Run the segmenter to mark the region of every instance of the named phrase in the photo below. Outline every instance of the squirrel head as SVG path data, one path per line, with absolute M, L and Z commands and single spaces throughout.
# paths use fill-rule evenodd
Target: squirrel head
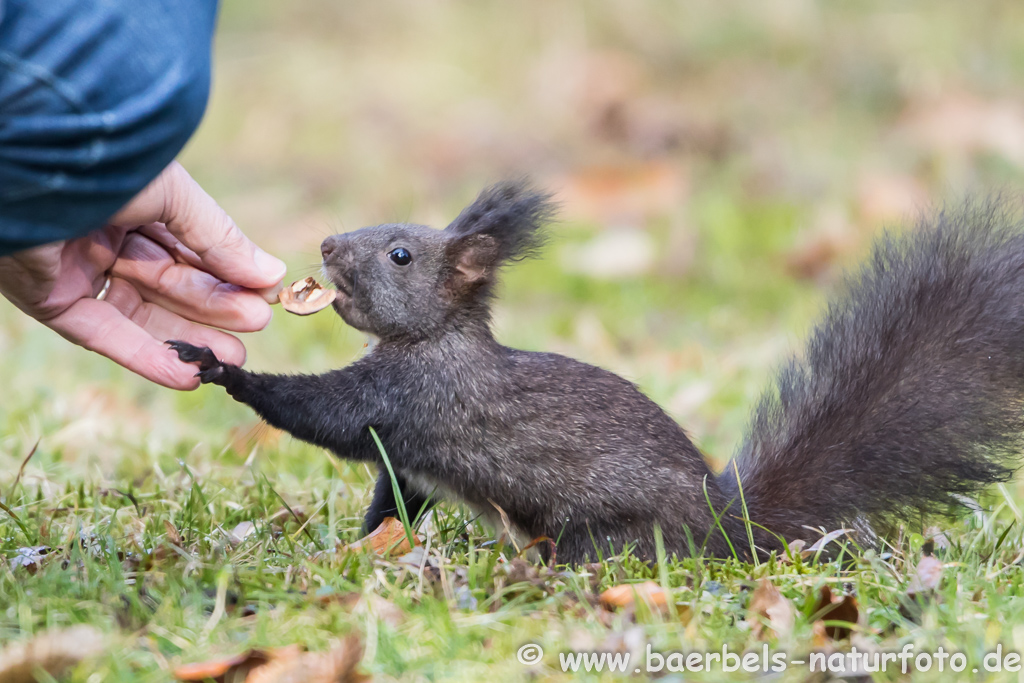
M 554 211 L 548 195 L 536 191 L 523 182 L 508 182 L 489 187 L 444 230 L 413 224 L 383 224 L 329 237 L 322 244 L 324 272 L 339 291 L 333 307 L 350 326 L 385 339 L 420 339 L 436 336 L 457 325 L 489 321 L 489 304 L 500 267 L 536 254 L 543 241 L 542 227 Z

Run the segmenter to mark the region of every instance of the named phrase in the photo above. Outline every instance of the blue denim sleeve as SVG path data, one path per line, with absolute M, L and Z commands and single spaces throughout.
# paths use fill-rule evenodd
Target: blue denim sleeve
M 78 236 L 97 228 L 145 186 L 177 155 L 200 122 L 208 98 L 210 79 L 210 52 L 217 11 L 217 0 L 0 0 L 0 255 L 37 245 Z

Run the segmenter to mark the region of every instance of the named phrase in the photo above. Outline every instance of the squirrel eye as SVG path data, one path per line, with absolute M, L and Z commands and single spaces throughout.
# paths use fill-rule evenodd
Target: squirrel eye
M 389 252 L 388 256 L 393 263 L 400 266 L 405 266 L 412 262 L 412 256 L 409 251 L 401 247 L 399 247 Z

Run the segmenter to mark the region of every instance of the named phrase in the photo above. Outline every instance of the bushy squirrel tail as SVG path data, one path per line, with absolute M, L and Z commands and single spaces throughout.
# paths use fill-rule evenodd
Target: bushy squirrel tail
M 830 530 L 867 523 L 880 534 L 890 531 L 895 523 L 929 513 L 950 512 L 987 485 L 1009 479 L 1018 465 L 1024 440 L 1024 222 L 1019 209 L 995 200 L 931 214 L 906 234 L 885 234 L 875 245 L 864 268 L 849 276 L 811 335 L 803 357 L 792 359 L 779 371 L 774 386 L 759 400 L 745 441 L 718 481 L 735 502 L 727 516 L 739 516 L 738 474 L 749 519 L 788 540 L 815 537 L 805 526 Z M 758 533 L 759 544 L 775 545 L 769 536 Z

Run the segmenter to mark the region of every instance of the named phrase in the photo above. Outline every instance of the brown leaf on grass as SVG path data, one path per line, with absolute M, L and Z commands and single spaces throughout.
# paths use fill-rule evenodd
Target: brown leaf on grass
M 237 656 L 177 667 L 172 674 L 180 681 L 203 681 L 212 680 L 218 683 L 358 683 L 369 679 L 356 670 L 363 653 L 361 642 L 357 635 L 350 635 L 325 652 L 306 652 L 302 646 L 297 644 L 268 650 L 250 650 Z
M 172 544 L 180 548 L 184 548 L 184 542 L 179 532 L 173 524 L 173 523 L 168 520 L 164 520 L 164 524 L 167 535 L 167 540 Z
M 39 668 L 55 678 L 59 678 L 69 669 L 85 659 L 100 653 L 105 649 L 106 636 L 91 626 L 80 625 L 66 629 L 46 631 L 24 642 L 9 644 L 0 651 L 0 680 L 4 683 L 34 683 L 38 680 L 34 672 Z
M 359 683 L 370 679 L 356 670 L 362 657 L 363 649 L 359 637 L 350 635 L 325 652 L 298 652 L 285 657 L 276 657 L 266 664 L 250 672 L 244 683 Z
M 172 671 L 172 675 L 180 681 L 203 681 L 212 680 L 218 683 L 232 683 L 246 681 L 249 672 L 269 662 L 277 654 L 272 650 L 252 649 L 238 655 L 179 666 Z M 280 650 L 288 650 L 288 647 Z
M 47 546 L 35 546 L 33 547 L 24 547 L 18 548 L 10 563 L 13 569 L 22 569 L 32 574 L 36 573 L 45 563 L 47 557 L 50 553 L 50 548 Z
M 790 600 L 784 597 L 768 579 L 762 579 L 755 590 L 749 603 L 747 620 L 750 625 L 754 637 L 760 640 L 766 640 L 772 632 L 778 638 L 788 637 L 792 632 L 795 620 L 795 609 Z
M 394 555 L 404 555 L 412 550 L 405 532 L 405 528 L 401 521 L 393 517 L 387 517 L 376 529 L 366 536 L 354 542 L 343 547 L 343 551 L 359 551 L 366 548 L 379 555 L 389 556 Z M 412 534 L 415 545 L 421 545 L 421 539 L 416 535 Z
M 609 588 L 600 594 L 599 598 L 601 605 L 609 609 L 633 606 L 638 599 L 652 607 L 663 607 L 667 605 L 668 597 L 660 585 L 653 581 L 646 581 L 638 584 L 622 584 Z
M 859 610 L 854 595 L 834 596 L 829 587 L 826 585 L 821 588 L 814 612 L 818 620 L 856 624 L 859 617 Z M 851 628 L 847 626 L 825 624 L 825 633 L 830 639 L 837 640 L 844 639 L 849 636 Z

